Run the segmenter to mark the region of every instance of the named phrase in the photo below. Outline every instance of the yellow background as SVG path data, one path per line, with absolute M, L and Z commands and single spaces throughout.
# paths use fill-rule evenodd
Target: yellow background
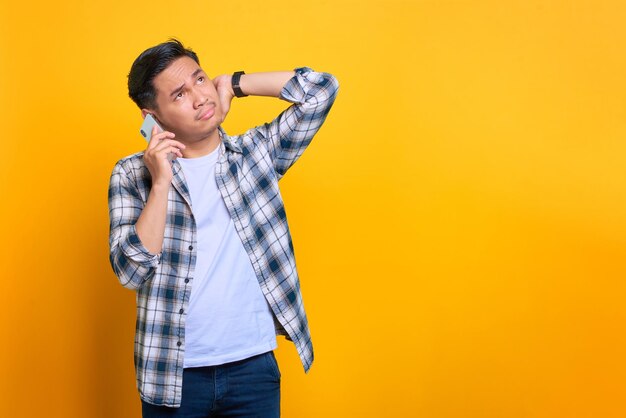
M 197 52 L 210 76 L 243 69 L 248 72 L 291 69 L 303 65 L 335 74 L 342 83 L 338 99 L 315 142 L 282 182 L 316 353 L 316 364 L 305 376 L 292 346 L 281 338 L 278 355 L 283 374 L 283 417 L 606 418 L 626 416 L 626 309 L 625 305 L 626 203 L 624 167 L 626 123 L 626 4 L 621 1 L 430 1 L 370 0 L 266 1 L 32 2 L 1 0 L 0 7 L 1 268 L 0 343 L 0 401 L 3 417 L 140 417 L 133 370 L 134 294 L 120 286 L 108 263 L 108 212 L 106 195 L 110 170 L 119 158 L 142 149 L 139 112 L 127 97 L 126 76 L 134 58 L 146 48 L 175 35 Z M 224 128 L 234 134 L 273 118 L 286 104 L 266 97 L 236 100 Z

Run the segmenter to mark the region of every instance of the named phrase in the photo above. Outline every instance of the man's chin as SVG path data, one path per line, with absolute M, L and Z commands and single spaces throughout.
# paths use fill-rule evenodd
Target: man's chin
M 197 136 L 198 140 L 207 140 L 211 139 L 214 135 L 218 135 L 217 131 L 220 125 L 216 125 L 218 126 L 214 126 L 209 129 L 204 130 Z

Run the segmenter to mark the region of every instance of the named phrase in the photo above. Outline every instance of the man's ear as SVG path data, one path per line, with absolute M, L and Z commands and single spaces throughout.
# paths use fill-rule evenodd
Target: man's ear
M 142 108 L 144 109 L 141 109 L 142 114 L 142 118 L 146 119 L 145 118 L 147 114 L 151 114 L 158 123 L 161 123 L 155 112 L 155 110 L 146 108 Z

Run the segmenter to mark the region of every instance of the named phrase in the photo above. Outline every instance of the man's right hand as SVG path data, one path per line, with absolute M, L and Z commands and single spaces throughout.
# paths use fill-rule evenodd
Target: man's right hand
M 181 151 L 185 149 L 185 145 L 178 141 L 174 140 L 175 134 L 167 131 L 159 132 L 157 126 L 153 127 L 151 139 L 144 153 L 143 159 L 152 177 L 152 188 L 157 187 L 169 189 L 173 176 L 170 161 L 167 154 L 172 154 L 174 158 L 183 156 Z

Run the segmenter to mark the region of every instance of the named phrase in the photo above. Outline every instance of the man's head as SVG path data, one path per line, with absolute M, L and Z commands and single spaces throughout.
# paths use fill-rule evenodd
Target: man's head
M 144 116 L 148 113 L 152 114 L 164 129 L 175 133 L 180 140 L 194 141 L 205 138 L 223 121 L 224 116 L 217 92 L 212 82 L 200 67 L 197 55 L 174 39 L 146 50 L 133 62 L 128 78 L 129 95 L 142 111 Z
M 199 60 L 195 52 L 190 49 L 185 48 L 181 42 L 175 39 L 167 41 L 146 50 L 136 58 L 132 66 L 128 78 L 128 84 L 129 96 L 137 105 L 140 109 L 156 107 L 156 92 L 154 84 L 154 78 L 164 70 L 174 61 L 179 58 L 187 56 L 195 61 L 199 66 Z

